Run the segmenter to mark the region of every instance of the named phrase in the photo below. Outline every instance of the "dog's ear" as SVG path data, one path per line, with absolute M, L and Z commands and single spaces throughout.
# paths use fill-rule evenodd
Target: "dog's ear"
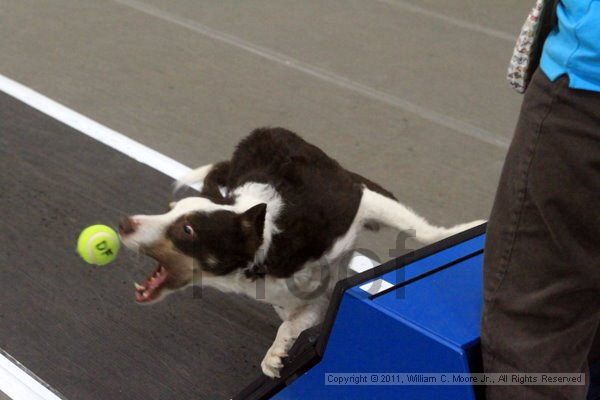
M 262 238 L 264 227 L 267 206 L 264 202 L 259 204 L 254 206 L 244 212 L 241 216 L 241 220 L 242 228 L 246 234 L 252 232 L 258 235 Z
M 263 235 L 267 205 L 265 203 L 261 203 L 252 207 L 244 212 L 241 216 L 240 220 L 241 222 L 241 228 L 247 243 L 248 249 L 251 253 L 254 253 L 262 243 L 263 239 Z

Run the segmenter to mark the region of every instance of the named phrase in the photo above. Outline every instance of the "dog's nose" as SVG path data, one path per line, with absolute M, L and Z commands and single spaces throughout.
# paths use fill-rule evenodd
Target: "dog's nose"
M 119 232 L 122 234 L 130 234 L 134 232 L 135 230 L 135 225 L 132 219 L 128 217 L 122 217 L 119 223 Z

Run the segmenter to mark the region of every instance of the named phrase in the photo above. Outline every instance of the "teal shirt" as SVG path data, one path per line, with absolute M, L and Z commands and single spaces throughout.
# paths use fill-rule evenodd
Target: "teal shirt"
M 545 74 L 553 81 L 560 76 L 565 74 L 569 76 L 570 88 L 582 89 L 600 92 L 600 0 L 561 0 L 557 9 L 558 21 L 558 27 L 551 32 L 544 45 L 540 65 Z

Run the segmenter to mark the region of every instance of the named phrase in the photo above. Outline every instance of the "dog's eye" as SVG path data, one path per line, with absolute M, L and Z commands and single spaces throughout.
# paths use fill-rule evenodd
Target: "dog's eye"
M 191 226 L 186 224 L 186 225 L 183 226 L 183 230 L 185 234 L 190 235 L 190 236 L 194 234 L 194 231 L 192 227 Z

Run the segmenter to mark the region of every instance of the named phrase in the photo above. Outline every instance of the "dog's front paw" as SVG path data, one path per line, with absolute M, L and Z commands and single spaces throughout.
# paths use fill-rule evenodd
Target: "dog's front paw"
M 266 355 L 261 363 L 261 367 L 264 374 L 272 378 L 280 378 L 280 371 L 283 366 L 282 359 L 287 357 L 287 353 L 283 349 L 271 347 L 268 351 Z

